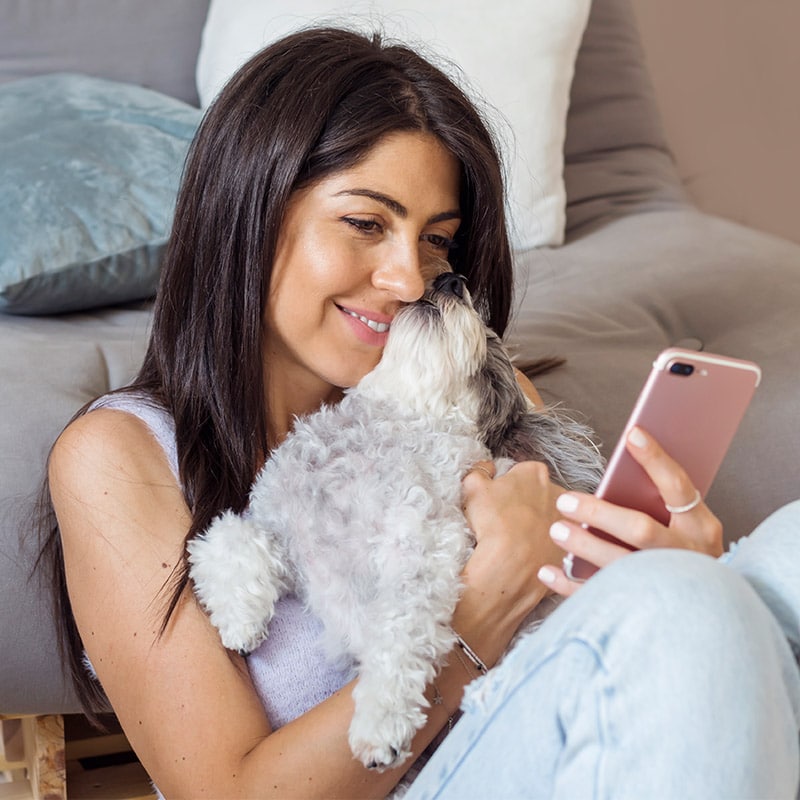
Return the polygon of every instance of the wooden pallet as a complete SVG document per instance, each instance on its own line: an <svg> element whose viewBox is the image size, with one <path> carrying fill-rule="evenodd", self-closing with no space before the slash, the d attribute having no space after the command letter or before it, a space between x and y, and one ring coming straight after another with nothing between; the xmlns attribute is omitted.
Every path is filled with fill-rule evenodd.
<svg viewBox="0 0 800 800"><path fill-rule="evenodd" d="M81 800L93 798L105 800L152 800L154 793L147 775L132 752L129 743L111 714L103 720L109 729L109 733L102 733L91 727L82 715L60 716L56 715L16 717L0 715L0 800Z"/></svg>

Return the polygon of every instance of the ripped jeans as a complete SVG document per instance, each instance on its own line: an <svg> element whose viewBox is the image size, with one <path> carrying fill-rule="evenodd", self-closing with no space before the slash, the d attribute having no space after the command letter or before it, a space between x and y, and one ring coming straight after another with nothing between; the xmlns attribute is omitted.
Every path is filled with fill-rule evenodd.
<svg viewBox="0 0 800 800"><path fill-rule="evenodd" d="M462 706L464 715L409 789L406 799L511 800L518 798L719 800L797 797L800 774L800 669L800 500L780 509L718 560L686 551L654 550L631 554L601 571L552 613L538 630L524 637L497 668L468 687Z"/></svg>

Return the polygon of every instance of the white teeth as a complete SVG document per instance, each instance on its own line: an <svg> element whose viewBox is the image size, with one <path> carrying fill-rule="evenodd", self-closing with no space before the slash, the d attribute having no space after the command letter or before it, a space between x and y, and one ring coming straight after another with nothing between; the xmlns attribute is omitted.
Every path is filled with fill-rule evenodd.
<svg viewBox="0 0 800 800"><path fill-rule="evenodd" d="M343 309L351 316L358 319L365 324L371 329L379 333L383 333L389 331L390 325L386 323L377 322L349 310Z"/></svg>

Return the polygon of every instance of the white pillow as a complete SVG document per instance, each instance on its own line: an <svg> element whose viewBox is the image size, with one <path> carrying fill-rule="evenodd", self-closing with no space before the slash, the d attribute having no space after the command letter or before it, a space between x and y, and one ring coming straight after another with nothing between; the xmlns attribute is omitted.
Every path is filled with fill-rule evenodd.
<svg viewBox="0 0 800 800"><path fill-rule="evenodd" d="M206 107L233 73L257 50L286 34L312 23L330 24L370 31L377 26L388 38L397 39L417 49L451 75L479 105L488 111L503 150L509 182L509 215L513 245L518 249L564 243L566 194L563 179L563 152L569 96L577 52L587 21L591 0L461 0L457 4L438 0L284 0L211 0L197 65L197 85L202 104ZM462 76L447 62L454 62L464 71Z"/></svg>

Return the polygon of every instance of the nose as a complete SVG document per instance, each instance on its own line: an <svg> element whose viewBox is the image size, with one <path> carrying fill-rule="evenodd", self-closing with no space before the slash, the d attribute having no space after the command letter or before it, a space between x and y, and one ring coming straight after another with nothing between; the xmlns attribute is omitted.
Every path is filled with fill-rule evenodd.
<svg viewBox="0 0 800 800"><path fill-rule="evenodd" d="M417 300L423 295L425 288L425 279L423 272L421 260L417 253L396 256L381 265L373 274L373 285L390 293L403 302L413 302Z"/></svg>
<svg viewBox="0 0 800 800"><path fill-rule="evenodd" d="M457 273L448 272L439 275L434 279L433 286L435 290L448 294L453 295L459 299L463 299L466 280L464 276Z"/></svg>

